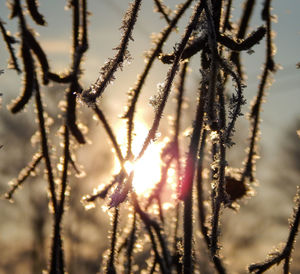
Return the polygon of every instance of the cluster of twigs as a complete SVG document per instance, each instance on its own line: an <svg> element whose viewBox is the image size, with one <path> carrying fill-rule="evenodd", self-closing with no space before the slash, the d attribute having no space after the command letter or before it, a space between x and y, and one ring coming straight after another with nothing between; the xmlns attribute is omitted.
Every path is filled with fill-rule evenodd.
<svg viewBox="0 0 300 274"><path fill-rule="evenodd" d="M44 17L39 13L37 0L26 0L26 7L22 6L21 0L12 0L10 19L17 18L19 26L20 58L24 65L21 70L14 52L15 38L6 31L4 22L0 20L1 31L11 57L11 67L24 74L24 84L22 94L9 106L13 113L20 112L33 97L35 101L40 138L40 149L17 179L7 195L7 199L12 199L15 191L30 175L42 160L44 160L54 221L49 269L49 273L65 273L65 266L63 248L63 239L61 232L70 164L77 170L71 155L70 134L81 144L85 144L85 138L78 126L76 115L76 109L78 102L86 103L93 111L101 122L120 162L120 170L102 190L83 198L87 204L99 199L107 200L113 214L111 237L111 243L107 257L101 269L107 273L132 273L134 262L134 251L139 231L145 229L151 246L149 250L145 250L151 259L148 266L149 273L170 273L174 271L178 273L191 273L199 267L196 260L195 237L196 225L192 220L196 218L205 243L210 254L210 259L218 273L229 273L220 253L220 221L223 209L234 207L238 199L245 197L255 179L254 175L261 107L269 77L276 69L273 57L273 48L271 24L271 0L265 0L261 14L264 25L247 35L255 1L246 0L240 21L234 28L230 21L232 1L186 0L173 11L164 5L161 0L154 0L155 9L166 22L166 26L160 33L153 48L148 52L145 67L137 81L128 93L128 103L126 112L123 117L127 122L127 150L124 156L115 136L114 130L97 104L106 88L115 78L114 74L130 56L128 49L143 1L136 0L131 3L123 19L121 43L116 49L116 55L102 67L100 75L95 82L85 89L80 85L81 65L84 54L88 48L87 0L70 0L69 5L72 11L73 31L72 59L68 74L60 75L51 71L46 54L26 21L26 9L36 24L46 25ZM250 112L250 142L243 169L237 172L229 168L226 159L226 151L234 145L232 138L234 134L236 121L242 114L241 108L245 104L243 79L245 78L240 58L240 52L250 50L264 39L266 46L265 63L257 94ZM135 172L126 170L125 165L126 161L135 162L142 158L150 143L155 141L157 132L168 100L173 89L174 79L178 76L173 132L161 154L162 163L161 178L145 202L136 193L132 184ZM61 157L61 173L54 172L42 98L40 88L50 82L70 85L65 92L66 105L62 122L64 150ZM163 84L151 101L155 111L154 119L143 145L138 155L134 155L132 151L136 106L154 61L162 62L170 67ZM180 144L181 122L183 111L182 107L190 58L200 58L199 70L201 78L198 94L190 94L197 103L189 146L183 157L180 152L184 149ZM299 223L300 205L298 198L287 244L284 250L266 261L249 267L249 272L262 273L284 259L284 273L288 273L292 250ZM176 179L175 221L169 227L165 220L166 216L162 207L162 195L168 179L168 170L175 165ZM174 53L164 53L163 48L181 18L194 3L193 12L182 36L174 47ZM128 235L120 233L120 212L125 203L131 215ZM235 85L235 89L227 99L226 84L230 78ZM210 168L210 178L203 178L203 170L205 166ZM152 213L150 209L155 204L158 208L158 215ZM206 199L210 204L210 209L204 206ZM124 265L120 265L122 255L125 259ZM171 228L172 236L166 235Z"/></svg>

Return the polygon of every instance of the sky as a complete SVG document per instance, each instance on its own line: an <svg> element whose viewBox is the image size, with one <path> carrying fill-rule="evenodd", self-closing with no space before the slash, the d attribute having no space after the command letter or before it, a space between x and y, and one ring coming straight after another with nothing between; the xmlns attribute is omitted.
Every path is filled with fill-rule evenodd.
<svg viewBox="0 0 300 274"><path fill-rule="evenodd" d="M300 5L298 1L292 0L281 1L273 0L273 14L275 14L277 23L273 23L273 28L275 32L275 41L277 49L275 61L283 68L276 73L274 83L269 91L263 114L264 126L269 135L277 137L278 133L276 129L298 117L300 111L298 105L300 97L299 87L300 81L299 72L296 68L296 63L300 61L299 47L300 43L300 27L298 19L300 12ZM88 8L91 12L90 21L90 49L85 59L85 73L83 79L87 84L95 80L101 66L114 53L112 48L118 45L120 37L120 17L127 8L128 1L109 0L97 1L88 1ZM50 58L50 65L57 71L64 71L69 65L71 38L69 32L71 24L69 15L71 11L66 9L66 1L54 0L50 1L42 0L40 4L40 10L48 20L48 27L34 27L39 34L39 39ZM158 14L152 14L153 6L152 1L143 1L141 13L134 32L135 43L131 44L130 49L134 61L126 68L134 82L136 68L142 67L142 58L143 51L149 48L150 35L152 31L158 32L163 27L163 23ZM263 54L262 50L254 48L255 53L250 56L244 55L243 62L246 66L249 78L246 92L249 102L255 94L257 89L260 63L262 63ZM16 82L16 73L7 69L5 75L1 75L1 85L4 96L4 102L8 101L5 89L19 90L19 82ZM8 15L4 0L0 0L0 17L7 23L7 27L13 34L17 31L15 22L11 22L7 19ZM0 68L5 70L8 57L1 40L0 63ZM234 14L238 19L241 9L241 1L234 1ZM263 24L257 12L252 24L253 29ZM172 8L181 1L163 1ZM155 75L153 83L160 79L159 75ZM256 11L261 8L261 2L256 5ZM30 26L35 25L32 21L28 20ZM197 69L192 73L197 75Z"/></svg>

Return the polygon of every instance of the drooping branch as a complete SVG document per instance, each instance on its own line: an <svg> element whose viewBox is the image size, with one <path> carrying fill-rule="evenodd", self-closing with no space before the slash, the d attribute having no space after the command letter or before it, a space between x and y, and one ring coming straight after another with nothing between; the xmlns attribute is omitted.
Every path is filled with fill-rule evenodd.
<svg viewBox="0 0 300 274"><path fill-rule="evenodd" d="M22 71L19 66L16 55L15 54L13 46L17 41L13 36L11 36L9 32L5 29L4 24L4 23L0 17L0 29L4 40L10 55L10 59L9 65L19 73L23 72Z"/></svg>
<svg viewBox="0 0 300 274"><path fill-rule="evenodd" d="M267 260L263 262L259 263L251 264L248 268L250 272L259 273L263 273L269 269L276 264L277 265L283 261L284 261L283 268L283 273L288 274L290 273L289 269L292 258L291 259L292 252L294 248L295 240L299 229L300 219L300 189L298 186L295 202L294 214L290 222L290 230L288 238L282 251L279 251L275 253L273 252Z"/></svg>
<svg viewBox="0 0 300 274"><path fill-rule="evenodd" d="M137 102L143 86L156 57L158 57L161 52L162 48L164 44L168 38L171 32L187 9L189 7L193 0L188 0L176 10L175 15L171 22L165 29L161 31L161 35L154 48L150 50L151 54L149 55L147 63L142 73L138 78L138 81L135 83L135 87L129 91L129 106L125 114L124 113L124 118L128 119L127 122L127 152L126 159L130 159L132 156L131 145L132 147L132 136L134 128L134 123L133 125L135 111Z"/></svg>
<svg viewBox="0 0 300 274"><path fill-rule="evenodd" d="M54 217L55 221L54 228L54 233L52 241L52 245L50 267L50 273L64 273L65 268L64 257L62 238L61 231L61 225L65 207L65 203L67 184L68 173L68 169L70 153L69 148L70 144L69 139L69 130L65 124L63 133L64 145L63 166L60 184L61 187L59 195L58 207Z"/></svg>
<svg viewBox="0 0 300 274"><path fill-rule="evenodd" d="M9 200L11 200L16 190L22 186L22 185L31 174L33 173L43 157L43 155L39 152L34 155L32 160L20 173L15 183L12 185L10 190L5 194L5 198Z"/></svg>
<svg viewBox="0 0 300 274"><path fill-rule="evenodd" d="M76 93L80 93L82 89L79 82L81 71L80 65L82 61L83 56L85 52L88 48L87 31L87 15L86 0L75 0L70 3L72 5L73 15L73 50L71 71L70 75L72 75L70 84L66 94L67 106L67 110L66 114L68 127L70 131L79 143L83 144L85 143L85 139L77 123L76 108Z"/></svg>
<svg viewBox="0 0 300 274"><path fill-rule="evenodd" d="M124 163L124 159L121 151L120 146L117 142L116 138L113 132L111 127L107 121L107 120L103 112L96 106L95 105L94 111L99 119L102 123L105 130L108 135L110 140L112 143L117 156L122 167Z"/></svg>
<svg viewBox="0 0 300 274"><path fill-rule="evenodd" d="M237 39L244 39L247 30L252 16L256 0L247 0L247 1L244 6L243 13L240 20L239 24L239 27L237 35ZM232 52L230 58L232 61L236 66L238 73L239 77L244 78L242 67L240 59L240 52Z"/></svg>
<svg viewBox="0 0 300 274"><path fill-rule="evenodd" d="M114 274L118 272L116 272L115 261L116 243L118 236L118 232L119 214L119 208L117 207L115 207L113 217L113 226L111 234L111 243L109 256L107 264L106 273L109 274Z"/></svg>
<svg viewBox="0 0 300 274"><path fill-rule="evenodd" d="M34 85L34 75L35 73L34 62L30 52L30 50L26 43L22 39L21 52L22 60L25 74L24 79L24 84L22 94L14 101L13 101L9 107L12 112L12 113L16 113L22 110L29 101L33 93Z"/></svg>
<svg viewBox="0 0 300 274"><path fill-rule="evenodd" d="M262 17L266 22L267 30L266 49L266 53L265 62L256 98L251 108L250 118L252 126L251 132L250 143L247 157L244 170L242 177L242 181L248 177L250 181L254 181L254 170L256 151L256 145L258 137L260 117L262 103L270 72L275 72L275 64L273 58L273 48L271 30L271 16L270 12L271 6L271 1L266 0L263 9L262 13Z"/></svg>
<svg viewBox="0 0 300 274"><path fill-rule="evenodd" d="M129 40L133 40L132 36L132 32L137 19L138 13L142 0L135 0L134 3L130 6L123 19L123 24L121 28L124 32L121 41L120 45L116 48L118 51L114 58L111 59L102 67L100 76L98 78L89 88L85 90L81 93L81 100L91 106L95 104L97 98L99 98L105 90L106 86L114 80L114 74L118 68L122 67L124 61L129 58L129 53L127 49Z"/></svg>
<svg viewBox="0 0 300 274"><path fill-rule="evenodd" d="M55 186L54 177L49 148L48 138L45 123L44 113L44 109L41 98L39 84L37 80L35 80L35 101L37 112L39 126L39 130L41 138L41 148L43 157L45 162L47 178L48 178L48 182L50 193L51 204L53 212L56 214L58 209L58 205Z"/></svg>
<svg viewBox="0 0 300 274"><path fill-rule="evenodd" d="M184 175L182 182L181 189L181 198L184 202L184 218L183 228L184 234L184 244L183 267L183 273L185 274L192 273L193 269L192 260L192 249L193 227L193 195L192 193L195 170L197 159L197 153L200 140L201 130L203 126L204 111L204 107L207 89L205 87L205 83L203 82L200 89L200 95L198 99L198 103L194 125L193 131L186 160Z"/></svg>
<svg viewBox="0 0 300 274"><path fill-rule="evenodd" d="M162 90L161 89L154 99L153 104L155 108L155 117L153 123L145 140L142 148L137 158L141 158L150 143L155 137L166 103L169 95L173 80L176 74L181 56L186 45L193 31L197 26L201 13L203 9L202 1L200 1L196 7L193 15L189 24L186 29L185 33L176 51L176 56L174 60L173 64L168 73L164 84Z"/></svg>
<svg viewBox="0 0 300 274"><path fill-rule="evenodd" d="M39 12L38 8L38 4L37 0L26 0L27 6L29 13L34 21L38 24L41 25L45 26L46 24L46 22L43 15Z"/></svg>
<svg viewBox="0 0 300 274"><path fill-rule="evenodd" d="M170 24L171 20L169 17L170 13L169 9L163 4L162 0L154 0L154 2L157 8L157 12L161 13L162 15L165 19L168 24Z"/></svg>

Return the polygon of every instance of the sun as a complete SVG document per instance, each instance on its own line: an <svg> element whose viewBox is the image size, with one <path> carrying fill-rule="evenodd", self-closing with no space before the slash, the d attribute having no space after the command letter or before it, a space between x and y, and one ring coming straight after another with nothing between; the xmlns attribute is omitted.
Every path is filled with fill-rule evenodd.
<svg viewBox="0 0 300 274"><path fill-rule="evenodd" d="M162 149L165 145L165 139L164 142L157 141L150 144L144 154L140 159L133 163L128 161L124 165L127 172L134 171L134 176L132 184L135 191L138 194L146 197L159 181L161 176L161 166L162 164L160 156ZM137 156L141 149L148 133L148 129L145 123L140 121L136 121L134 125L134 134L132 146L132 151L135 157ZM119 126L117 132L117 140L121 147L123 154L126 152L126 138L127 134L126 130L126 126L124 125ZM115 159L115 170L119 170L120 165L117 159Z"/></svg>

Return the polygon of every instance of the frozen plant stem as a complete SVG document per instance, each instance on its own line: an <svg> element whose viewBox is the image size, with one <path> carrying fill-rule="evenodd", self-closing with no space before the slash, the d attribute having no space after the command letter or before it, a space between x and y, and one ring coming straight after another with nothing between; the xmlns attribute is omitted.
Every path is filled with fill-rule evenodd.
<svg viewBox="0 0 300 274"><path fill-rule="evenodd" d="M200 92L200 96L196 113L196 117L194 123L194 127L189 147L189 151L187 156L183 180L182 184L181 197L184 203L184 221L183 225L184 241L183 269L183 274L193 273L192 259L192 255L193 223L193 183L196 163L197 161L197 153L200 140L201 130L203 126L204 107L205 99L205 93L206 89L202 86Z"/></svg>
<svg viewBox="0 0 300 274"><path fill-rule="evenodd" d="M110 251L107 268L106 271L107 274L113 274L117 273L116 271L115 264L115 260L116 246L118 230L119 212L119 208L117 207L115 207L113 217L113 225L111 239L111 244Z"/></svg>
<svg viewBox="0 0 300 274"><path fill-rule="evenodd" d="M190 5L193 0L188 0L174 13L176 14L169 24L161 33L162 33L161 37L154 48L150 50L151 54L148 58L147 63L142 73L138 78L138 80L135 84L135 87L129 91L129 105L127 110L124 116L127 120L127 152L126 159L130 159L132 156L132 138L134 127L133 120L134 122L135 109L143 86L155 60L161 52L164 44L167 40L171 32L174 28L178 22L181 17Z"/></svg>
<svg viewBox="0 0 300 274"><path fill-rule="evenodd" d="M197 162L197 186L198 216L199 226L200 228L206 244L209 249L210 243L210 239L208 233L208 228L206 225L206 215L204 205L203 175L202 177L203 170L204 152L206 145L206 141L207 131L203 127L202 131L201 142L199 152L199 158Z"/></svg>
<svg viewBox="0 0 300 274"><path fill-rule="evenodd" d="M127 258L127 263L125 268L127 274L131 274L132 272L133 255L134 244L135 244L136 239L137 221L137 215L135 211L134 211L132 227L130 232L128 244L126 252Z"/></svg>
<svg viewBox="0 0 300 274"><path fill-rule="evenodd" d="M55 217L54 234L52 246L52 253L53 251L52 257L50 273L59 273L64 274L64 260L63 247L61 233L61 226L64 209L66 193L68 172L69 157L70 153L69 148L69 132L67 127L65 124L64 129L64 136L63 134L64 142L63 170L62 172L61 183L60 198L57 213L56 211Z"/></svg>
<svg viewBox="0 0 300 274"><path fill-rule="evenodd" d="M220 231L220 221L221 209L222 203L227 204L227 195L225 192L225 178L226 156L226 148L224 140L225 140L224 132L226 123L224 92L223 87L218 88L219 106L219 118L218 131L219 145L219 154L220 154L218 170L218 174L217 193L216 193L212 215L212 223L211 225L212 229L210 239L210 248L212 259L215 265L217 271L221 274L227 272L221 262L218 252L219 248L218 240Z"/></svg>
<svg viewBox="0 0 300 274"><path fill-rule="evenodd" d="M130 38L132 41L132 32L137 19L138 13L142 0L135 0L128 10L123 20L123 24L122 28L124 32L120 45L117 48L118 51L115 57L107 62L102 69L101 75L96 81L95 83L91 85L88 89L83 91L81 95L82 100L89 105L94 105L97 98L101 96L108 84L114 80L114 74L118 68L121 68L123 63L125 59L129 58L129 54L127 49Z"/></svg>
<svg viewBox="0 0 300 274"><path fill-rule="evenodd" d="M290 272L291 255L294 247L296 237L298 232L300 221L300 189L299 186L297 191L296 198L296 205L294 209L294 215L290 224L290 232L286 243L284 249L280 252L278 252L270 256L270 258L265 261L261 263L251 264L248 268L250 272L253 272L257 274L259 273L263 273L269 269L276 264L277 265L283 260L284 260L283 269L283 273L285 274L289 274Z"/></svg>
<svg viewBox="0 0 300 274"><path fill-rule="evenodd" d="M193 31L197 26L201 13L203 9L202 1L199 1L196 7L195 6L195 11L188 26L187 27L184 35L177 49L175 58L173 63L167 75L167 79L165 80L165 84L163 90L159 92L161 92L161 99L158 104L156 111L154 120L151 128L145 140L142 148L137 158L137 159L141 158L150 143L155 137L162 115L169 95L173 80L176 74L181 56L184 49Z"/></svg>
<svg viewBox="0 0 300 274"><path fill-rule="evenodd" d="M87 11L86 2L87 0L74 0L70 2L73 12L73 32L72 65L70 74L71 76L70 80L69 87L66 93L67 106L67 110L66 114L68 127L70 131L79 143L83 144L85 143L85 139L82 133L77 124L76 105L76 92L82 91L82 89L79 83L79 80L81 72L80 65L82 61L83 56L85 52L88 48L87 33L87 20L86 15Z"/></svg>
<svg viewBox="0 0 300 274"><path fill-rule="evenodd" d="M250 143L248 153L242 178L243 182L248 177L252 183L254 180L254 171L256 151L256 145L258 137L261 108L266 87L268 79L269 73L275 71L275 64L273 58L273 49L271 33L271 16L270 12L271 6L271 0L265 0L264 7L262 13L262 17L266 22L267 27L266 48L266 58L258 91L254 104L252 105L250 118L252 125Z"/></svg>
<svg viewBox="0 0 300 274"><path fill-rule="evenodd" d="M22 186L22 185L31 174L33 173L40 162L44 156L39 152L33 156L33 160L28 164L26 168L22 170L17 179L16 183L14 183L9 191L5 194L5 198L9 200L11 200L16 190Z"/></svg>

